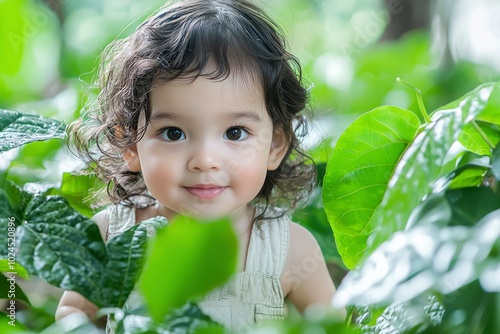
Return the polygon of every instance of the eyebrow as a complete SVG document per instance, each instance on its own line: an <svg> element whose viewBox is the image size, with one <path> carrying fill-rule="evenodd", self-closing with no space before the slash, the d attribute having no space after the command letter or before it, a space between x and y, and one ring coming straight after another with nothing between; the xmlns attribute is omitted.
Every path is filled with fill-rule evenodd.
<svg viewBox="0 0 500 334"><path fill-rule="evenodd" d="M171 113L165 112L155 112L151 115L150 119L150 123L152 121L156 121L162 119L174 121L179 119L179 117Z"/></svg>
<svg viewBox="0 0 500 334"><path fill-rule="evenodd" d="M242 111L240 112L232 112L228 115L228 119L229 118L237 120L244 119L249 121L260 122L262 121L261 117L256 113L254 112Z"/></svg>
<svg viewBox="0 0 500 334"><path fill-rule="evenodd" d="M246 120L256 122L261 122L262 120L260 116L254 112L244 111L238 112L232 112L227 115L227 119L240 120ZM174 114L166 112L155 112L150 116L150 121L155 121L163 119L168 120L174 121L179 120L178 116Z"/></svg>

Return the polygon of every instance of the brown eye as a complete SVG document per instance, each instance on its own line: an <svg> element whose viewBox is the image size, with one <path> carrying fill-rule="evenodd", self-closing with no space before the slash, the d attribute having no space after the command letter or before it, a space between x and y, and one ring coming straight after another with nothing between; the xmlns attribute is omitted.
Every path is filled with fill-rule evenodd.
<svg viewBox="0 0 500 334"><path fill-rule="evenodd" d="M166 128L161 131L161 136L164 140L169 141L177 141L182 140L186 138L184 133L181 129L174 127L168 127L170 128Z"/></svg>
<svg viewBox="0 0 500 334"><path fill-rule="evenodd" d="M248 136L248 132L244 129L241 127L231 127L226 131L224 135L224 139L227 139L233 141L237 141L246 139Z"/></svg>

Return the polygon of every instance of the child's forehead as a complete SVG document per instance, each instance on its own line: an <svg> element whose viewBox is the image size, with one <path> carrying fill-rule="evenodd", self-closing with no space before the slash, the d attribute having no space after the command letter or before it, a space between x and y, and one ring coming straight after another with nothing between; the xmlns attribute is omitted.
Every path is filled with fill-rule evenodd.
<svg viewBox="0 0 500 334"><path fill-rule="evenodd" d="M233 67L223 76L218 75L219 71L213 62L200 71L196 72L188 72L182 73L174 79L158 76L153 83L153 89L166 83L173 86L183 86L191 83L199 77L215 82L222 82L230 87L234 87L238 90L249 93L263 94L263 86L260 74L257 69L250 67Z"/></svg>
<svg viewBox="0 0 500 334"><path fill-rule="evenodd" d="M168 117L160 116L160 118L174 119L178 121L192 117L196 120L202 120L197 115L215 119L228 120L238 117L248 119L249 113L260 120L267 119L268 113L262 88L253 84L246 82L243 77L232 75L223 79L211 79L200 75L196 78L182 77L162 82L158 82L150 94L150 114L152 120L156 120L158 116L167 114Z"/></svg>

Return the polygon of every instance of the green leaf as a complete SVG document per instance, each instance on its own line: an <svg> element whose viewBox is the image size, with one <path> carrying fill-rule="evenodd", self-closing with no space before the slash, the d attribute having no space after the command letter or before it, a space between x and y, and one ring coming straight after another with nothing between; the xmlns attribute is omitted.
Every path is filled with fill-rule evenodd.
<svg viewBox="0 0 500 334"><path fill-rule="evenodd" d="M463 156L461 157L456 169L440 182L446 189L454 189L474 187L480 186L489 172L491 168L490 158L486 156L478 156L477 154L470 152L464 152Z"/></svg>
<svg viewBox="0 0 500 334"><path fill-rule="evenodd" d="M500 142L495 148L492 153L492 173L496 180L500 182Z"/></svg>
<svg viewBox="0 0 500 334"><path fill-rule="evenodd" d="M0 209L9 210L8 201L16 197L22 199L15 208L17 229L16 240L16 260L31 274L41 278L51 284L64 289L77 291L100 307L122 306L140 274L142 267L142 259L145 255L146 249L147 231L153 223L149 221L136 225L109 241L107 247L102 239L99 229L94 222L75 211L64 198L57 196L47 196L40 194L31 194L8 183L6 189L0 190ZM0 220L1 230L7 230L6 220Z"/></svg>
<svg viewBox="0 0 500 334"><path fill-rule="evenodd" d="M113 301L104 306L115 306L122 307L125 303L128 296L132 290L141 272L144 263L148 231L148 227L152 228L150 225L151 219L139 225L136 225L109 240L107 245L108 259L106 263L106 268L113 268L106 276L102 277L101 282L106 300Z"/></svg>
<svg viewBox="0 0 500 334"><path fill-rule="evenodd" d="M385 106L373 110L361 116L352 123L339 138L328 164L323 187L323 199L327 216L335 235L339 251L347 267L353 268L363 255L363 250L366 246L366 239L373 229L372 216L382 200L397 163L400 157L414 137L420 123L418 118L413 112L395 107Z"/></svg>
<svg viewBox="0 0 500 334"><path fill-rule="evenodd" d="M236 267L237 247L237 239L228 220L220 220L200 223L185 217L177 217L167 229L159 232L153 243L139 286L146 300L151 316L155 321L160 322L169 312L191 300L202 296L217 286L225 282L234 272Z"/></svg>
<svg viewBox="0 0 500 334"><path fill-rule="evenodd" d="M452 211L451 225L473 226L490 212L500 209L500 192L494 192L490 187L469 187L471 188L454 189L448 190L445 195L447 200L450 204Z"/></svg>
<svg viewBox="0 0 500 334"><path fill-rule="evenodd" d="M0 272L4 273L7 272L13 272L20 277L25 279L29 279L29 274L24 267L22 267L19 263L15 262L13 263L9 261L6 259L0 259Z"/></svg>
<svg viewBox="0 0 500 334"><path fill-rule="evenodd" d="M98 305L108 302L100 286L103 277L110 268L106 268L107 256L106 248L96 224L75 212L62 197L34 195L24 211L24 222L18 229L18 260L31 274L39 277L51 284L64 289L77 291Z"/></svg>
<svg viewBox="0 0 500 334"><path fill-rule="evenodd" d="M350 272L339 287L334 301L338 306L349 305L386 305L396 302L406 302L429 292L435 291L446 295L458 290L479 278L485 291L500 291L500 286L496 273L500 271L498 264L500 260L500 253L493 251L500 239L500 209L490 213L472 227L460 226L451 226L441 227L423 221L415 224L416 226L407 230L397 232L387 241L381 244L362 264L360 268ZM496 275L491 275L491 271Z"/></svg>
<svg viewBox="0 0 500 334"><path fill-rule="evenodd" d="M18 227L22 222L22 209L29 201L32 195L25 192L10 182L4 181L0 190L0 235L11 237L12 229ZM9 258L9 252L12 253L12 249L9 250L9 242L4 242L0 244L0 258L5 259Z"/></svg>
<svg viewBox="0 0 500 334"><path fill-rule="evenodd" d="M66 136L64 124L54 119L46 118L42 116L34 114L26 114L15 111L0 109L0 152L4 152L31 142L40 141L56 138L62 139Z"/></svg>
<svg viewBox="0 0 500 334"><path fill-rule="evenodd" d="M370 253L379 245L390 237L393 233L404 229L412 211L427 195L433 191L437 181L454 171L458 160L464 153L457 144L458 135L468 122L474 119L484 109L488 102L492 91L499 92L496 88L499 84L485 84L477 88L460 99L433 113L432 120L418 135L405 152L398 164L385 193L383 199L372 220L374 231L366 244Z"/></svg>
<svg viewBox="0 0 500 334"><path fill-rule="evenodd" d="M224 328L220 325L211 320L209 316L205 315L197 305L192 303L187 303L184 305L175 309L160 322L155 322L148 315L146 308L143 305L135 309L126 309L119 313L115 313L116 323L116 327L115 332L125 334L164 333L187 334L193 333L220 334L225 333Z"/></svg>
<svg viewBox="0 0 500 334"><path fill-rule="evenodd" d="M359 326L363 329L363 333L378 333L382 334L395 333L421 333L426 327L440 323L446 310L435 295L427 296L423 295L405 303L394 303L384 308L377 306L367 306L359 307L360 316L357 320Z"/></svg>
<svg viewBox="0 0 500 334"><path fill-rule="evenodd" d="M490 156L491 154L491 148L485 141L471 123L465 125L458 138L460 143L468 150L479 155ZM500 132L490 125L485 124L480 126L482 130L492 143L498 143L500 139Z"/></svg>
<svg viewBox="0 0 500 334"><path fill-rule="evenodd" d="M60 189L60 193L78 212L90 218L95 213L91 205L94 202L96 193L102 192L106 186L94 175L78 175L70 173L64 173Z"/></svg>
<svg viewBox="0 0 500 334"><path fill-rule="evenodd" d="M26 334L33 334L33 332L27 332L27 328L16 319L14 321L14 317L10 318L7 314L0 312L0 333L6 333L11 334L15 333Z"/></svg>

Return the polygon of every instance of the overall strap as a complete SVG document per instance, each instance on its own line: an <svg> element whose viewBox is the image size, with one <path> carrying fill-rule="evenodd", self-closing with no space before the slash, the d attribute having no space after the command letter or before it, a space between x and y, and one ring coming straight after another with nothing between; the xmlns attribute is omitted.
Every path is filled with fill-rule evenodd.
<svg viewBox="0 0 500 334"><path fill-rule="evenodd" d="M112 205L108 208L108 221L109 223L107 233L107 241L114 236L121 233L127 229L135 225L136 221L135 212L135 207L131 206L127 206L122 204L118 204Z"/></svg>
<svg viewBox="0 0 500 334"><path fill-rule="evenodd" d="M246 267L245 271L249 272L260 273L271 276L280 277L283 271L289 244L289 219L286 215L279 218L266 219L253 225L248 252ZM270 214L280 214L275 211Z"/></svg>

